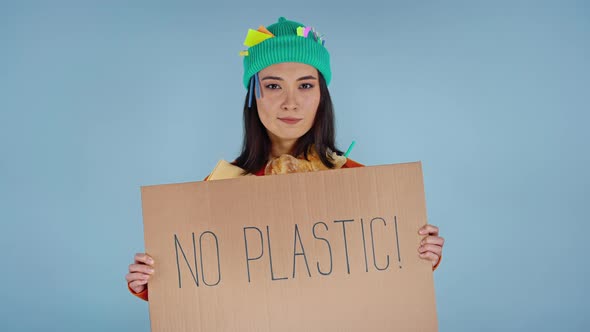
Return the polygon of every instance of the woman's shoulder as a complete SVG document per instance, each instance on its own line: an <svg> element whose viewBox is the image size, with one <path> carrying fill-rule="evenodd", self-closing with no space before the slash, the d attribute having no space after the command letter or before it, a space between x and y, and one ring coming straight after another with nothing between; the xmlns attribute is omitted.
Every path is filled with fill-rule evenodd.
<svg viewBox="0 0 590 332"><path fill-rule="evenodd" d="M364 167L365 165L359 163L349 158L348 157L346 163L341 167L344 168L349 168L360 167Z"/></svg>

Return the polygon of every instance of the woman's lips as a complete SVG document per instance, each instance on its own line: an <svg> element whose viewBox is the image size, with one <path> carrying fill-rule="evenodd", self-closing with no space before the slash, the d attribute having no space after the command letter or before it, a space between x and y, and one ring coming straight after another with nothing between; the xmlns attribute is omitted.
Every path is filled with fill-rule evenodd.
<svg viewBox="0 0 590 332"><path fill-rule="evenodd" d="M291 118L277 118L281 121L288 124L295 124L301 121L303 119Z"/></svg>

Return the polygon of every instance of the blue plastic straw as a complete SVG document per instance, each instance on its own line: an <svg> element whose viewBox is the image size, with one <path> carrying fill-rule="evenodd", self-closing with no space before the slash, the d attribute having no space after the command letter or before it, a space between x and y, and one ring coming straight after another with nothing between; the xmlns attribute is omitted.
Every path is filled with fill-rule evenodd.
<svg viewBox="0 0 590 332"><path fill-rule="evenodd" d="M258 99L262 98L261 97L260 93L260 85L258 73L256 73L255 76L255 80L256 94Z"/></svg>

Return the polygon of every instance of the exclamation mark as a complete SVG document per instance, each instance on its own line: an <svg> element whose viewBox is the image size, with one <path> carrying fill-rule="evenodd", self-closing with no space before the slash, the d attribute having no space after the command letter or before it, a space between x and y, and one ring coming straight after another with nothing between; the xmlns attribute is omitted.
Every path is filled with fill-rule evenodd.
<svg viewBox="0 0 590 332"><path fill-rule="evenodd" d="M399 268L401 269L402 267L400 250L399 243L398 231L397 222L397 218L398 217L394 216L395 229L396 235L396 239L397 249Z"/></svg>

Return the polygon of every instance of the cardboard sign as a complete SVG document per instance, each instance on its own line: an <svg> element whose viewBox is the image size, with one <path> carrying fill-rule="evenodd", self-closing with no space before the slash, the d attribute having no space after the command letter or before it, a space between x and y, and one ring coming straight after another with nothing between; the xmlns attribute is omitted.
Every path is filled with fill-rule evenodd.
<svg viewBox="0 0 590 332"><path fill-rule="evenodd" d="M417 230L427 222L421 163L410 163L259 177L252 176L232 179L149 186L142 187L142 199L146 250L155 260L155 272L149 283L149 306L152 331L434 331L438 330L432 268L431 263L419 258L417 249L422 238Z"/></svg>

